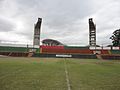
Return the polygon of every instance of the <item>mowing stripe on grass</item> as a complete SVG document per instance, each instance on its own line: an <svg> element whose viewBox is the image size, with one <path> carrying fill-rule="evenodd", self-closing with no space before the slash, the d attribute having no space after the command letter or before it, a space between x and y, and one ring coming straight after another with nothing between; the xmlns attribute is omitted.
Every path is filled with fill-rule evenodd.
<svg viewBox="0 0 120 90"><path fill-rule="evenodd" d="M66 59L64 59L64 65L65 71L66 79L68 90L71 90L69 77L68 74L67 66Z"/></svg>
<svg viewBox="0 0 120 90"><path fill-rule="evenodd" d="M0 79L2 79L12 75L14 75L22 71L21 67L20 69L17 70L13 72L9 73L8 73L5 75L0 77Z"/></svg>

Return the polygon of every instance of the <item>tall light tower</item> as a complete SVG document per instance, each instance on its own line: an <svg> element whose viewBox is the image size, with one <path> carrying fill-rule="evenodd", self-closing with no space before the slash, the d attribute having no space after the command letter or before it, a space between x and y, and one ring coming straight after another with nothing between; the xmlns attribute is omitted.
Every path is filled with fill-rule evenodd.
<svg viewBox="0 0 120 90"><path fill-rule="evenodd" d="M89 45L91 46L95 46L96 48L96 25L94 23L92 18L90 18L89 21Z"/></svg>
<svg viewBox="0 0 120 90"><path fill-rule="evenodd" d="M33 46L39 46L40 44L40 32L42 20L42 18L38 18L38 20L36 24L34 26L34 35Z"/></svg>

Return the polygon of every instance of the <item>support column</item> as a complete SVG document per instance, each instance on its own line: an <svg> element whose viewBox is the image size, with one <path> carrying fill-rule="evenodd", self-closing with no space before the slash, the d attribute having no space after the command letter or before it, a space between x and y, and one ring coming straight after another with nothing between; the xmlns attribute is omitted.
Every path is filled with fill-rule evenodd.
<svg viewBox="0 0 120 90"><path fill-rule="evenodd" d="M38 18L38 20L36 24L34 26L34 35L33 46L39 46L40 44L40 32L42 20L42 18Z"/></svg>
<svg viewBox="0 0 120 90"><path fill-rule="evenodd" d="M92 46L96 46L96 25L94 23L92 18L90 18L89 21L89 45Z"/></svg>

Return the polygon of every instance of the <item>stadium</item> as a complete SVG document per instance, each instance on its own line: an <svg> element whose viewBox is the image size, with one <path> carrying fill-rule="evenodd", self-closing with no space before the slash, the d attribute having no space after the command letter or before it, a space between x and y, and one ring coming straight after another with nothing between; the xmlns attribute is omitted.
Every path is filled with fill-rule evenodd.
<svg viewBox="0 0 120 90"><path fill-rule="evenodd" d="M110 60L114 59L115 60L119 60L120 58L120 47L115 47L109 46L111 47L100 47L100 46L96 44L96 26L93 21L91 17L89 20L89 46L71 46L65 45L62 43L56 40L50 39L46 39L42 41L42 45L40 45L40 40L41 32L40 34L42 22L42 18L38 18L38 20L34 27L34 35L33 46L31 47L27 45L26 47L16 46L18 47L12 46L0 46L0 55L16 57L56 57L58 58L63 57L74 58L91 59L105 59Z"/></svg>
<svg viewBox="0 0 120 90"><path fill-rule="evenodd" d="M32 46L28 45L23 46L21 45L16 45L18 46L12 45L13 46L5 45L0 45L0 90L120 90L120 58L120 47L100 47L100 46L96 44L96 26L93 21L91 17L89 20L89 46L68 46L57 40L50 39L46 39L42 40L42 45L40 45L40 38L41 32L42 18L38 18L38 20L34 27L34 35L33 44Z"/></svg>

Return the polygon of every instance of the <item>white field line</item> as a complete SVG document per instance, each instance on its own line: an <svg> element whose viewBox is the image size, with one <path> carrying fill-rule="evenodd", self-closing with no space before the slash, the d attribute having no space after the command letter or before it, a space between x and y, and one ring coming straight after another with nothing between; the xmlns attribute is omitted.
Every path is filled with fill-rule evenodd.
<svg viewBox="0 0 120 90"><path fill-rule="evenodd" d="M64 59L64 65L65 71L66 79L68 90L71 90L69 77L68 74L67 66L66 59Z"/></svg>

